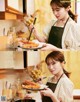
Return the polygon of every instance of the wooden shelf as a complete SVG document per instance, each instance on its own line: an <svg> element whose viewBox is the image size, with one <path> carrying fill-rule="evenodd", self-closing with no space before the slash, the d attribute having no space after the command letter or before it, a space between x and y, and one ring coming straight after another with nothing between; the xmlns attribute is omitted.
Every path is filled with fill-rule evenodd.
<svg viewBox="0 0 80 102"><path fill-rule="evenodd" d="M24 14L22 14L24 13L20 11L15 8L14 8L10 6L8 6L8 0L5 0L4 3L2 2L1 1L2 5L6 5L4 6L4 10L2 11L0 11L0 20L4 20L13 19L11 20L15 19L13 20L19 19L23 19Z"/></svg>
<svg viewBox="0 0 80 102"><path fill-rule="evenodd" d="M0 16L1 14L0 19L1 20L15 19L13 20L17 19L23 19L24 14L19 13L15 13L8 11L4 12L0 12Z"/></svg>
<svg viewBox="0 0 80 102"><path fill-rule="evenodd" d="M17 72L21 73L28 70L24 69L7 69L9 68L5 69L1 68L3 69L0 69L0 74L10 73L10 74L14 72L19 73Z"/></svg>

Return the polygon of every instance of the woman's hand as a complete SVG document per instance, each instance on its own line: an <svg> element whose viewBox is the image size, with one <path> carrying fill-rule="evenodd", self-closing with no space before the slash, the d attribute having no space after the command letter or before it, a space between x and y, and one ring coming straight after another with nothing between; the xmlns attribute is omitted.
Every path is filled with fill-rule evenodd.
<svg viewBox="0 0 80 102"><path fill-rule="evenodd" d="M45 90L40 91L41 95L47 96L50 97L54 95L54 94L51 89L47 88L45 88Z"/></svg>
<svg viewBox="0 0 80 102"><path fill-rule="evenodd" d="M32 24L29 27L30 32L32 30L33 35L36 37L38 33L37 29L36 28L35 25ZM33 29L33 30L32 29Z"/></svg>
<svg viewBox="0 0 80 102"><path fill-rule="evenodd" d="M54 93L53 93L51 89L47 88L45 88L45 90L40 91L41 95L50 97L52 100L52 102L62 102L60 98L59 100Z"/></svg>
<svg viewBox="0 0 80 102"><path fill-rule="evenodd" d="M55 46L51 44L46 44L46 43L42 46L45 46L40 50L44 51L47 50L57 51L61 51L63 49L58 48Z"/></svg>

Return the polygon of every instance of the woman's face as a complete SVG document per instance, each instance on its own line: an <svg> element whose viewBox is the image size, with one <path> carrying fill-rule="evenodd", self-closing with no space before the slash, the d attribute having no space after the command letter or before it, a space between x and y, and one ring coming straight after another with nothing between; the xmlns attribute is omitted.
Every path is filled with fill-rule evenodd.
<svg viewBox="0 0 80 102"><path fill-rule="evenodd" d="M64 19L68 13L67 8L65 9L64 7L60 7L55 4L52 4L51 6L53 13L58 20Z"/></svg>
<svg viewBox="0 0 80 102"><path fill-rule="evenodd" d="M63 70L62 65L63 64L58 61L54 61L56 60L49 59L47 63L47 65L49 69L50 72L54 75L55 75L62 71Z"/></svg>

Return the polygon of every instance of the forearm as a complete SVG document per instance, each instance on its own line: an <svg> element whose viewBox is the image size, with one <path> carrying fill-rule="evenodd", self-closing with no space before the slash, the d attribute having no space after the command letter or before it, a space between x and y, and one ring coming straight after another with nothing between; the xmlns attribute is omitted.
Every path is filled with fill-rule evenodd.
<svg viewBox="0 0 80 102"><path fill-rule="evenodd" d="M54 93L52 93L54 94L49 97L51 98L53 102L60 102L57 98Z"/></svg>
<svg viewBox="0 0 80 102"><path fill-rule="evenodd" d="M40 36L40 35L37 30L34 29L34 32L33 32L36 39L41 42L46 42L46 38L47 39L45 36Z"/></svg>
<svg viewBox="0 0 80 102"><path fill-rule="evenodd" d="M61 49L51 44L47 44L43 45L46 46L40 50L45 50L58 51L63 51L63 49Z"/></svg>
<svg viewBox="0 0 80 102"><path fill-rule="evenodd" d="M63 51L63 49L56 47L54 49L54 45L52 48L53 52L54 50L57 51Z"/></svg>

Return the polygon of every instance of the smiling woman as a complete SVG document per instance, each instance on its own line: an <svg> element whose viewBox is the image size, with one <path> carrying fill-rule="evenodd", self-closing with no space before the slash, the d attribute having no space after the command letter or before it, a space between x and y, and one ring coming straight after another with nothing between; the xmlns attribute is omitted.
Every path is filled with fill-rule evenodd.
<svg viewBox="0 0 80 102"><path fill-rule="evenodd" d="M43 48L43 50L55 50L68 49L72 49L79 50L80 48L80 42L79 44L80 38L80 33L79 35L80 29L79 30L80 26L80 25L79 25L75 22L75 18L76 16L73 12L72 14L71 7L71 0L66 0L64 3L64 0L51 0L51 2L49 3L53 12L53 13L55 16L57 20L56 21L53 17L53 21L52 19L51 22L47 24L48 25L44 28L43 32L43 36L41 36L36 28L38 27L34 27L34 31L33 33L37 40L41 42L45 42L49 44L44 45L47 47ZM45 20L46 19L47 15L46 17L44 15ZM41 25L43 24L39 25L42 27Z"/></svg>
<svg viewBox="0 0 80 102"><path fill-rule="evenodd" d="M63 52L65 59L66 63L65 64L65 69L69 72L71 72L70 77L70 78L74 84L74 88L76 89L80 89L80 79L79 78L80 70L79 66L80 68L80 57L79 59L80 55L80 51L73 51L67 50L69 51L63 51ZM46 63L42 64L42 73L43 73L45 74L43 75L48 77L52 75L51 74L48 69L46 65L44 64ZM45 60L46 56L51 52L49 51L41 51L41 60ZM77 63L77 64L76 65L76 63ZM46 72L47 72L47 73L46 74Z"/></svg>
<svg viewBox="0 0 80 102"><path fill-rule="evenodd" d="M46 89L41 91L42 96L43 94L42 101L43 102L59 102L57 101L66 102L72 102L73 100L73 85L72 81L68 78L70 73L68 72L64 69L65 59L63 53L59 51L54 51L50 53L49 53L46 58L45 61L48 67L50 72L51 72L52 76L49 78L47 83L45 84L49 87L47 88Z"/></svg>

